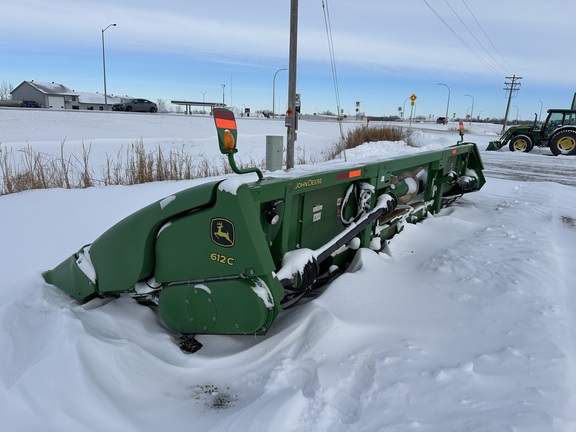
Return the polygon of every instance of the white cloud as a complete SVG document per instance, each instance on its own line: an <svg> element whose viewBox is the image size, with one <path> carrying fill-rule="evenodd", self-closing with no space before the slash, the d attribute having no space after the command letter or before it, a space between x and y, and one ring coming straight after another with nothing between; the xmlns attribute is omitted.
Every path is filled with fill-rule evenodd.
<svg viewBox="0 0 576 432"><path fill-rule="evenodd" d="M576 13L576 3L563 0L540 1L504 2L497 0L418 0L394 2L378 0L328 0L337 66L340 71L352 70L360 76L370 77L387 76L406 81L430 79L432 88L439 78L472 83L489 83L499 98L505 75L523 75L525 85L538 85L542 94L552 87L562 87L564 95L576 85L576 59L572 54L572 41L565 29L572 27L572 18ZM60 0L0 0L4 33L0 41L0 54L16 51L21 58L39 51L81 52L92 53L97 60L101 45L101 30L111 23L118 24L105 32L107 54L143 54L159 60L167 55L188 59L192 63L199 60L228 66L227 76L239 65L253 64L255 69L282 67L288 63L290 1L267 0L199 2L195 1L105 0L94 1ZM330 79L328 44L321 0L300 1L298 46L299 62L310 70L319 64L317 75L326 68L326 79ZM452 29L476 54L471 53L426 4L431 6ZM466 26L455 15L447 4L452 6ZM117 76L117 83L131 78ZM470 30L484 47L483 49L470 34ZM545 95L536 95L534 100L545 99ZM44 77L48 80L64 79L60 77ZM466 6L475 14L473 18Z"/></svg>
<svg viewBox="0 0 576 432"><path fill-rule="evenodd" d="M511 69L520 74L529 72L539 79L558 78L559 73L552 65L559 65L565 73L565 79L574 81L576 60L562 53L570 52L571 42L563 30L572 26L571 18L576 11L576 4L559 0L550 1L545 8L535 0L522 1L520 9L517 2L505 3L495 0L459 2L454 0L450 3L466 26L462 24L445 2L436 1L384 2L380 0L367 0L353 3L342 0L328 1L337 62L372 65L390 69L448 70L489 75L509 73ZM153 1L145 0L120 2L108 0L94 2L67 0L3 0L4 34L12 35L10 43L45 45L61 44L65 46L74 45L96 48L100 43L101 29L113 22L119 24L105 33L109 49L132 51L148 51L186 55L209 54L215 56L242 56L272 58L286 58L288 54L289 1L277 2L258 0L247 2L227 1L209 2ZM328 61L327 39L321 0L300 3L299 58ZM428 7L427 2L476 54L472 54ZM512 67L504 71L493 59L502 64L509 63ZM480 47L469 31L484 45ZM478 56L491 66L486 67ZM470 15L465 5L475 14ZM474 18L483 26L481 30ZM501 62L500 53L506 60ZM490 42L481 31L490 37Z"/></svg>

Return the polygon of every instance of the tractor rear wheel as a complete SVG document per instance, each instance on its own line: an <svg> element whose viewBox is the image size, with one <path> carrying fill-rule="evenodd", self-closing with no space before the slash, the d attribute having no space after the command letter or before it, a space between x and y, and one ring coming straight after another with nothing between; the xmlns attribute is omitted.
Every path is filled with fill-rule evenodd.
<svg viewBox="0 0 576 432"><path fill-rule="evenodd" d="M576 155L576 130L567 129L565 130L561 130L553 134L550 139L549 144L550 149L552 153L556 156L561 154L564 155Z"/></svg>
<svg viewBox="0 0 576 432"><path fill-rule="evenodd" d="M533 143L530 137L525 135L517 135L510 140L509 146L509 150L511 151L530 152L533 147Z"/></svg>

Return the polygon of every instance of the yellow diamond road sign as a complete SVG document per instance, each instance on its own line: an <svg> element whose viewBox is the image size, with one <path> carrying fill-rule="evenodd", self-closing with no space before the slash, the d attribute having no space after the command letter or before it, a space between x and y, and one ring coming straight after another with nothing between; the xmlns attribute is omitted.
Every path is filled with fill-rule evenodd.
<svg viewBox="0 0 576 432"><path fill-rule="evenodd" d="M417 98L418 97L414 94L413 93L410 97L410 99L413 103Z"/></svg>

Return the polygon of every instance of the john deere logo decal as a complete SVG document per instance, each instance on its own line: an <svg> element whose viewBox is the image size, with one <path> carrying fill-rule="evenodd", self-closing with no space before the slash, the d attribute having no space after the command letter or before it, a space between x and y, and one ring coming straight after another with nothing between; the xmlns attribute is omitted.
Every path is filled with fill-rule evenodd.
<svg viewBox="0 0 576 432"><path fill-rule="evenodd" d="M235 243L235 231L234 224L230 221L226 219L222 218L213 218L211 221L211 236L212 242L222 247L233 247Z"/></svg>

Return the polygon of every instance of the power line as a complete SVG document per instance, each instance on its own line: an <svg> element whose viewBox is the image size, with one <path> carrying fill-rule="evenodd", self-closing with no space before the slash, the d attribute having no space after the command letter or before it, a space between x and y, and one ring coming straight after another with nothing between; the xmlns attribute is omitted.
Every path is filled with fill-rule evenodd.
<svg viewBox="0 0 576 432"><path fill-rule="evenodd" d="M427 0L422 0L434 14L448 29L470 52L473 55L488 69L496 76L501 77L501 74L492 66L485 60L459 35L457 31L453 29L451 25L430 5Z"/></svg>
<svg viewBox="0 0 576 432"><path fill-rule="evenodd" d="M460 22L468 32L471 36L478 44L491 59L506 73L506 68L495 58L492 55L485 47L479 39L475 35L464 21L450 4L447 0L445 2ZM469 12L476 21L476 23L480 26L479 22L476 19L469 8L467 7L466 3L464 3L468 9Z"/></svg>
<svg viewBox="0 0 576 432"><path fill-rule="evenodd" d="M484 30L479 21L478 21L473 13L465 1L466 0L462 0L463 3L478 26L492 47L498 54L502 60L508 67L510 71L513 71L513 69L500 52L494 44L491 39L488 35Z"/></svg>
<svg viewBox="0 0 576 432"><path fill-rule="evenodd" d="M340 101L338 81L336 67L334 49L331 26L329 8L328 4L328 0L322 0L322 8L323 6L325 24L328 42L330 55L331 65L333 80L335 93L337 106L337 117L339 120L340 131L342 140L345 138L343 133L340 112Z"/></svg>

